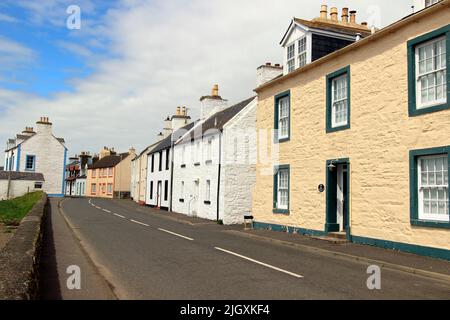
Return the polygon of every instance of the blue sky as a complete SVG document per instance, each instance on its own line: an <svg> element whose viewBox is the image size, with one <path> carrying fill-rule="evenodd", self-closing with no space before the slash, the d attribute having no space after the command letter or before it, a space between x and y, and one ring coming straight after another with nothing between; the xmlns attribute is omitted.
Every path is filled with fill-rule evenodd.
<svg viewBox="0 0 450 320"><path fill-rule="evenodd" d="M108 59L107 50L101 47L85 46L92 36L82 34L77 30L70 30L64 26L69 15L66 11L68 5L66 1L53 2L49 8L53 13L52 14L37 12L22 2L16 1L4 1L0 6L0 36L5 37L25 46L33 52L33 57L26 63L10 68L0 67L0 85L4 88L12 90L20 90L46 97L48 97L57 92L72 92L73 89L69 80L73 78L84 78L93 72L93 68L87 56L78 55L68 49L69 44L75 47L87 47L92 55L102 55ZM113 6L113 1L97 1L94 10L82 10L82 18L91 21L100 21L108 8Z"/></svg>
<svg viewBox="0 0 450 320"><path fill-rule="evenodd" d="M209 93L213 84L219 84L220 94L233 104L254 95L257 67L266 62L281 63L283 51L278 44L293 16L309 19L319 16L321 2L313 0L118 0L1 0L0 5L0 144L44 116L49 117L53 123L55 135L65 138L70 153L74 154L83 151L97 152L102 146L114 147L118 150L125 150L133 146L139 150L155 142L155 138L162 128L164 119L175 112L177 106L187 106L195 120L199 113L199 97ZM410 13L413 0L400 0L396 1L328 0L327 5L357 9L357 21L371 20L374 16L378 27L386 26ZM67 30L67 7L73 4L81 7L81 30Z"/></svg>

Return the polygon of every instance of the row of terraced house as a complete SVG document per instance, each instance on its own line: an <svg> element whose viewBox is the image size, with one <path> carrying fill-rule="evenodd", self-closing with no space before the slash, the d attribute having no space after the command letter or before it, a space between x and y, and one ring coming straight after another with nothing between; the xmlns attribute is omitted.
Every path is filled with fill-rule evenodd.
<svg viewBox="0 0 450 320"><path fill-rule="evenodd" d="M281 64L266 63L256 70L256 89L237 103L231 103L219 93L219 85L214 85L210 94L201 96L199 103L200 114L197 120L191 119L188 107L176 107L174 114L165 118L160 135L138 154L132 148L123 154L106 147L97 155L82 154L67 161L63 140L54 138L52 142L62 165L50 171L39 165L40 154L25 147L46 128L48 136L48 119L41 119L37 133L26 133L10 141L6 154L5 169L44 173L35 182L52 194L112 198L130 198L142 205L230 224L242 224L246 218L252 219L254 228L295 233L317 237L329 237L450 260L449 170L450 156L450 98L448 65L450 46L450 0L415 0L415 12L380 30L358 22L355 11L322 6L319 17L312 20L293 18L281 39L283 58Z"/></svg>
<svg viewBox="0 0 450 320"><path fill-rule="evenodd" d="M176 113L167 119L160 137L132 160L131 196L135 201L145 205L230 224L243 223L245 217L252 216L254 227L315 236L344 238L349 241L450 259L449 183L448 178L450 150L450 116L447 66L450 46L450 1L417 1L416 12L382 29L377 29L356 21L356 12L345 8L341 10L321 6L320 17L312 20L293 18L280 43L283 49L282 65L268 63L258 68L256 93L236 104L231 104L219 94L217 84L209 95L200 97L200 119L191 121L186 108L178 107Z"/></svg>

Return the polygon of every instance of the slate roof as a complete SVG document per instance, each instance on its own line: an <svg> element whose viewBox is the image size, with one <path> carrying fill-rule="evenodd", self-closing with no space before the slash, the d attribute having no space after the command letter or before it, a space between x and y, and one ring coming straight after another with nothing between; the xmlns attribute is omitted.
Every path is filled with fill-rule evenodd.
<svg viewBox="0 0 450 320"><path fill-rule="evenodd" d="M193 128L195 123L193 122L179 129L164 139L147 154L152 154L166 149L171 147L172 143L176 141L180 138L186 133Z"/></svg>
<svg viewBox="0 0 450 320"><path fill-rule="evenodd" d="M317 29L326 31L330 31L344 34L354 36L356 36L359 32L363 37L371 35L371 31L366 27L359 25L348 25L336 24L324 21L316 20L311 21L297 18L293 18L295 22L303 25L309 28Z"/></svg>
<svg viewBox="0 0 450 320"><path fill-rule="evenodd" d="M197 139L214 132L216 130L222 130L225 124L246 107L251 102L255 99L255 97L251 97L237 104L218 112L211 116L204 122L199 126L190 131L188 135L184 137L183 142L187 142L192 140Z"/></svg>
<svg viewBox="0 0 450 320"><path fill-rule="evenodd" d="M10 172L11 176L11 180L30 181L45 181L44 177L42 173L28 172L18 172L12 171ZM7 171L0 171L0 180L8 180L9 172Z"/></svg>
<svg viewBox="0 0 450 320"><path fill-rule="evenodd" d="M114 167L118 164L128 156L129 156L129 153L121 153L123 154L116 155L112 155L106 156L101 159L97 161L92 165L88 167L88 169L92 169L105 168Z"/></svg>

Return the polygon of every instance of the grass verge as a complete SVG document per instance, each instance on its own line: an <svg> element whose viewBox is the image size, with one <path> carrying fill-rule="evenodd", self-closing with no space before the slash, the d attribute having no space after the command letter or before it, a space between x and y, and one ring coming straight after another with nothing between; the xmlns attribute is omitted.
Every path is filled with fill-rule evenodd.
<svg viewBox="0 0 450 320"><path fill-rule="evenodd" d="M32 192L34 193L29 193L21 197L16 198L10 200L0 201L0 223L4 224L8 226L15 226L19 225L21 220L23 219L39 200L41 200L43 196L43 192Z"/></svg>

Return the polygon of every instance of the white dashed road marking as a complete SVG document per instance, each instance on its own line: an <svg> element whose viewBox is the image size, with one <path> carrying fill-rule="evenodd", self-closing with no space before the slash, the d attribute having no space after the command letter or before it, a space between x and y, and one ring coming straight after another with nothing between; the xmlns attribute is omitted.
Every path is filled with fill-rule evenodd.
<svg viewBox="0 0 450 320"><path fill-rule="evenodd" d="M174 235L185 239L188 240L193 241L194 239L178 234L161 228L158 228L158 230Z"/></svg>
<svg viewBox="0 0 450 320"><path fill-rule="evenodd" d="M303 276L301 275L290 272L274 266L258 261L250 258L233 252L217 247L215 247L215 249L241 258L255 263L266 267L292 276L298 278L303 278Z"/></svg>
<svg viewBox="0 0 450 320"><path fill-rule="evenodd" d="M104 212L110 213L112 212L106 209L102 209Z"/></svg>
<svg viewBox="0 0 450 320"><path fill-rule="evenodd" d="M141 225L148 227L149 227L149 225L135 220L130 219L131 222Z"/></svg>
<svg viewBox="0 0 450 320"><path fill-rule="evenodd" d="M114 215L123 219L125 219L125 217L121 215L114 213Z"/></svg>

